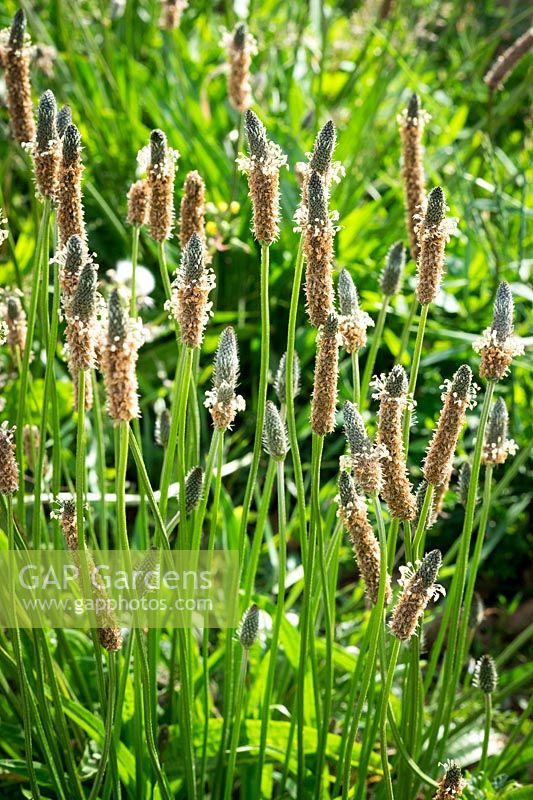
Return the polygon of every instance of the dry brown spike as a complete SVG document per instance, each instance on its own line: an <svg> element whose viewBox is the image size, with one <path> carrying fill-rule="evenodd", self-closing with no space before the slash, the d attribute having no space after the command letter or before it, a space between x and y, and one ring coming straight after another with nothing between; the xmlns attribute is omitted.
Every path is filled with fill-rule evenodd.
<svg viewBox="0 0 533 800"><path fill-rule="evenodd" d="M150 188L147 180L139 180L131 184L127 197L128 202L127 215L127 220L129 224L139 227L145 225L148 220L150 197Z"/></svg>
<svg viewBox="0 0 533 800"><path fill-rule="evenodd" d="M317 335L317 349L315 367L313 393L311 403L311 426L313 433L322 437L333 431L335 427L335 416L337 397L338 363L339 352L338 329L338 319L336 313L331 313Z"/></svg>
<svg viewBox="0 0 533 800"><path fill-rule="evenodd" d="M130 319L126 314L121 302L118 291L114 289L109 298L107 335L102 354L101 365L104 376L107 399L107 409L110 416L116 424L123 422L129 422L139 416L138 387L136 368L139 347L142 343L141 331L137 321Z"/></svg>
<svg viewBox="0 0 533 800"><path fill-rule="evenodd" d="M203 180L197 171L190 171L186 177L183 188L183 194L180 206L180 245L183 252L193 234L197 235L205 246L206 239L205 234L205 185Z"/></svg>
<svg viewBox="0 0 533 800"><path fill-rule="evenodd" d="M257 52L256 40L249 32L245 23L238 23L233 32L225 35L224 40L228 53L228 99L233 108L241 113L246 111L251 106L252 100L252 94L250 82L250 68L252 56Z"/></svg>
<svg viewBox="0 0 533 800"><path fill-rule="evenodd" d="M86 235L82 198L81 181L83 170L83 165L81 159L81 137L76 125L70 124L66 129L62 141L62 154L59 167L58 184L58 203L57 218L60 246L64 246L72 235L78 235L85 243Z"/></svg>
<svg viewBox="0 0 533 800"><path fill-rule="evenodd" d="M27 321L26 314L20 302L19 298L15 293L7 298L5 320L7 327L7 342L16 365L23 357L27 338Z"/></svg>
<svg viewBox="0 0 533 800"><path fill-rule="evenodd" d="M15 427L9 428L8 422L4 421L0 426L0 494L7 495L15 494L18 490L19 482L19 471L15 454L15 443L14 439Z"/></svg>
<svg viewBox="0 0 533 800"><path fill-rule="evenodd" d="M530 27L509 47L498 57L483 79L492 93L502 87L506 80L512 72L517 63L528 53L533 46L533 27Z"/></svg>
<svg viewBox="0 0 533 800"><path fill-rule="evenodd" d="M148 180L150 188L149 227L150 234L154 240L160 243L171 237L174 216L174 209L173 202L175 171L175 162L179 156L178 152L168 148L166 136L161 130L157 129L152 131L149 144L150 158L148 170Z"/></svg>
<svg viewBox="0 0 533 800"><path fill-rule="evenodd" d="M305 282L306 306L310 321L316 327L323 325L334 307L334 295L332 274L333 264L333 240L335 232L328 210L327 204L328 200L327 191L323 181L318 173L314 172L309 179L307 195L308 193L307 219L304 229L303 251L306 258L306 277Z"/></svg>
<svg viewBox="0 0 533 800"><path fill-rule="evenodd" d="M419 254L419 245L416 230L416 216L420 211L424 202L425 194L425 180L423 162L423 148L421 142L425 125L429 118L428 113L421 109L418 96L413 94L406 109L398 118L402 143L402 173L405 197L405 217L412 259L416 262Z"/></svg>
<svg viewBox="0 0 533 800"><path fill-rule="evenodd" d="M12 134L19 144L31 143L34 139L36 131L31 97L30 68L31 47L26 32L26 18L23 10L19 9L14 15L7 42L3 48L2 61L5 72L6 96Z"/></svg>
<svg viewBox="0 0 533 800"><path fill-rule="evenodd" d="M428 604L431 599L436 600L440 594L445 594L444 588L435 582L442 560L441 551L433 550L424 556L423 560L417 563L416 571L411 565L400 567L401 577L399 582L403 590L393 611L390 624L390 628L395 637L403 641L407 641L413 636Z"/></svg>
<svg viewBox="0 0 533 800"><path fill-rule="evenodd" d="M38 192L41 197L55 200L57 192L59 164L60 160L60 146L56 123L57 109L54 93L48 90L41 97L39 102L37 132L33 152L35 176Z"/></svg>
<svg viewBox="0 0 533 800"><path fill-rule="evenodd" d="M416 289L419 302L424 305L434 302L438 294L445 266L445 247L455 226L453 221L445 217L447 208L443 191L440 187L435 187L429 194L417 228L419 251L417 270L417 285Z"/></svg>

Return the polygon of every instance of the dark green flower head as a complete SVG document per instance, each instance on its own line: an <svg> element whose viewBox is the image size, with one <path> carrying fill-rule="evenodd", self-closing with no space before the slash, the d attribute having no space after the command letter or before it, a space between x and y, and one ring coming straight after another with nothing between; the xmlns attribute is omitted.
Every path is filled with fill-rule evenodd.
<svg viewBox="0 0 533 800"><path fill-rule="evenodd" d="M504 281L498 287L493 309L493 317L491 326L491 330L495 332L498 342L502 344L508 339L513 330L514 303L512 293L509 284Z"/></svg>
<svg viewBox="0 0 533 800"><path fill-rule="evenodd" d="M274 381L274 387L279 400L281 404L286 403L286 376L287 372L286 365L286 352L281 357ZM293 399L300 393L300 366L297 354L294 351L293 356L292 381L293 395Z"/></svg>
<svg viewBox="0 0 533 800"><path fill-rule="evenodd" d="M498 676L496 666L493 658L489 655L483 655L477 662L475 671L476 685L486 694L492 694L496 689L498 681Z"/></svg>
<svg viewBox="0 0 533 800"><path fill-rule="evenodd" d="M507 439L508 427L508 412L503 398L499 397L494 404L490 413L487 428L485 440L488 445L500 446L504 445Z"/></svg>
<svg viewBox="0 0 533 800"><path fill-rule="evenodd" d="M400 288L401 280L405 264L406 252L403 242L399 241L392 245L387 254L385 265L381 275L380 287L385 296L392 296L397 294Z"/></svg>
<svg viewBox="0 0 533 800"><path fill-rule="evenodd" d="M268 151L268 141L265 127L254 112L248 109L245 114L245 131L248 144L248 148L251 156L261 162L267 159Z"/></svg>
<svg viewBox="0 0 533 800"><path fill-rule="evenodd" d="M188 242L183 252L182 259L182 268L186 282L198 281L202 276L204 269L204 249L202 241L197 233L193 233Z"/></svg>
<svg viewBox="0 0 533 800"><path fill-rule="evenodd" d="M465 508L467 504L471 475L471 463L467 461L461 465L459 472L458 484L460 501Z"/></svg>
<svg viewBox="0 0 533 800"><path fill-rule="evenodd" d="M65 105L58 111L56 120L58 135L61 140L65 133L68 126L72 124L72 113L70 105Z"/></svg>
<svg viewBox="0 0 533 800"><path fill-rule="evenodd" d="M316 172L323 176L326 174L331 165L332 157L336 142L336 130L333 121L329 120L322 128L317 135L314 146L313 152L309 164L311 171Z"/></svg>
<svg viewBox="0 0 533 800"><path fill-rule="evenodd" d="M343 507L347 507L355 501L357 494L355 484L352 477L346 471L342 471L339 476L338 483L339 494L340 502Z"/></svg>
<svg viewBox="0 0 533 800"><path fill-rule="evenodd" d="M461 365L453 377L450 389L450 391L460 399L463 400L467 399L469 395L471 387L473 374L471 368L467 365Z"/></svg>
<svg viewBox="0 0 533 800"><path fill-rule="evenodd" d="M66 129L62 140L63 146L63 159L67 162L75 161L79 156L81 145L81 137L78 128L73 124L69 124Z"/></svg>
<svg viewBox="0 0 533 800"><path fill-rule="evenodd" d="M10 30L9 41L9 47L14 50L20 49L24 43L26 28L26 19L24 11L22 9L18 9L13 18Z"/></svg>
<svg viewBox="0 0 533 800"><path fill-rule="evenodd" d="M407 394L408 386L407 377L404 368L400 365L395 365L386 378L385 383L385 390L390 397L400 398Z"/></svg>
<svg viewBox="0 0 533 800"><path fill-rule="evenodd" d="M238 382L239 368L237 340L234 329L230 326L223 330L220 336L218 345L214 361L213 378L213 382L216 387L220 386L224 382L234 388Z"/></svg>
<svg viewBox="0 0 533 800"><path fill-rule="evenodd" d="M51 90L47 90L41 96L39 103L36 137L38 149L40 152L48 150L51 142L57 139L56 117L57 111L57 107L55 97Z"/></svg>
<svg viewBox="0 0 533 800"><path fill-rule="evenodd" d="M190 513L198 507L202 495L204 482L204 476L202 468L199 465L191 469L187 474L185 480L185 487L186 509L187 513Z"/></svg>
<svg viewBox="0 0 533 800"><path fill-rule="evenodd" d="M345 433L351 453L355 456L360 455L370 454L372 450L372 445L370 440L367 435L365 425L362 417L355 405L348 400L344 405L343 409Z"/></svg>
<svg viewBox="0 0 533 800"><path fill-rule="evenodd" d="M238 50L242 50L245 46L246 40L247 27L245 23L239 23L234 30L233 43L234 47Z"/></svg>
<svg viewBox="0 0 533 800"><path fill-rule="evenodd" d="M328 219L328 210L327 195L323 181L318 172L313 172L309 180L308 189L308 224L312 227L318 224L325 225Z"/></svg>
<svg viewBox="0 0 533 800"><path fill-rule="evenodd" d="M14 296L10 296L7 300L7 314L9 319L13 321L17 320L20 314L21 310L21 306L20 302L18 298Z"/></svg>
<svg viewBox="0 0 533 800"><path fill-rule="evenodd" d="M127 329L127 319L118 290L114 289L109 296L108 307L109 320L108 333L110 342L121 342L125 340Z"/></svg>
<svg viewBox="0 0 533 800"><path fill-rule="evenodd" d="M420 105L419 104L419 99L417 94L413 93L410 98L407 109L407 118L414 119L418 118Z"/></svg>
<svg viewBox="0 0 533 800"><path fill-rule="evenodd" d="M91 317L94 312L96 303L96 296L97 276L96 271L92 263L88 262L82 269L77 287L73 297L71 309L73 316L83 321L87 321Z"/></svg>
<svg viewBox="0 0 533 800"><path fill-rule="evenodd" d="M265 451L276 461L282 461L285 459L288 449L287 437L284 424L277 408L271 401L267 401L265 412L265 416L263 434L263 440Z"/></svg>
<svg viewBox="0 0 533 800"><path fill-rule="evenodd" d="M155 430L155 440L158 445L164 448L166 448L168 444L170 434L171 422L171 414L168 408L164 408L157 416Z"/></svg>
<svg viewBox="0 0 533 800"><path fill-rule="evenodd" d="M258 605L254 604L245 611L238 630L238 637L241 644L245 649L250 649L257 640L259 625L259 610Z"/></svg>
<svg viewBox="0 0 533 800"><path fill-rule="evenodd" d="M76 235L72 235L67 242L65 252L65 261L64 265L65 271L71 274L78 274L82 266L85 255L85 250L83 242L80 236Z"/></svg>
<svg viewBox="0 0 533 800"><path fill-rule="evenodd" d="M152 167L164 164L167 153L167 139L165 133L159 129L154 129L150 135L150 158Z"/></svg>
<svg viewBox="0 0 533 800"><path fill-rule="evenodd" d="M438 226L443 220L445 216L446 206L444 193L441 187L435 187L430 192L428 196L426 213L425 218L425 225L429 227Z"/></svg>
<svg viewBox="0 0 533 800"><path fill-rule="evenodd" d="M353 315L358 311L359 307L358 297L356 288L352 278L348 270L343 269L339 276L337 291L338 295L340 313L344 316L349 316Z"/></svg>
<svg viewBox="0 0 533 800"><path fill-rule="evenodd" d="M323 331L324 335L331 338L337 335L338 327L338 315L334 312L330 312L323 326Z"/></svg>
<svg viewBox="0 0 533 800"><path fill-rule="evenodd" d="M442 563L442 556L440 551L438 549L431 551L425 555L417 571L417 578L425 589L429 590L435 582L439 570Z"/></svg>
<svg viewBox="0 0 533 800"><path fill-rule="evenodd" d="M443 780L443 787L447 792L449 797L453 797L461 791L463 784L461 770L455 761L449 761L445 766L445 774Z"/></svg>

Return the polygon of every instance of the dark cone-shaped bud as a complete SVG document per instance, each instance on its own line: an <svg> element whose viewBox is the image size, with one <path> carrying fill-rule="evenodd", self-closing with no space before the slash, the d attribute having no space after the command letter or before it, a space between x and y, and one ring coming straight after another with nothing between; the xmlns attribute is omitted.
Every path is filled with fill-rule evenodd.
<svg viewBox="0 0 533 800"><path fill-rule="evenodd" d="M254 604L244 612L238 631L238 637L241 644L245 649L249 649L255 642L258 636L259 622L259 609L257 605Z"/></svg>
<svg viewBox="0 0 533 800"><path fill-rule="evenodd" d="M410 119L414 119L418 118L419 112L419 99L417 94L413 93L409 101L407 109L407 117Z"/></svg>
<svg viewBox="0 0 533 800"><path fill-rule="evenodd" d="M85 254L85 249L81 237L77 235L74 235L69 238L66 246L65 259L65 271L68 273L77 275L79 272L82 266Z"/></svg>
<svg viewBox="0 0 533 800"><path fill-rule="evenodd" d="M454 761L450 761L444 764L445 772L438 785L438 790L434 796L434 800L445 800L454 798L458 798L462 795L465 782L462 777L461 769Z"/></svg>
<svg viewBox="0 0 533 800"><path fill-rule="evenodd" d="M498 676L496 666L493 658L489 655L483 655L477 663L475 672L476 682L480 689L486 694L492 694L496 689L498 681Z"/></svg>
<svg viewBox="0 0 533 800"><path fill-rule="evenodd" d="M355 405L348 400L344 405L343 411L345 432L350 450L353 455L369 453L371 449L371 443L367 435L363 419Z"/></svg>
<svg viewBox="0 0 533 800"><path fill-rule="evenodd" d="M338 329L338 318L335 312L331 312L328 316L324 324L323 329L324 335L330 338L336 336Z"/></svg>
<svg viewBox="0 0 533 800"><path fill-rule="evenodd" d="M57 130L59 138L63 138L64 135L67 129L72 123L72 113L70 105L65 105L58 111L56 120Z"/></svg>
<svg viewBox="0 0 533 800"><path fill-rule="evenodd" d="M441 187L435 187L430 192L428 196L426 213L425 218L425 223L426 227L433 226L437 226L441 223L445 216L446 206L444 193Z"/></svg>
<svg viewBox="0 0 533 800"><path fill-rule="evenodd" d="M327 193L323 182L317 172L313 172L309 180L308 191L308 223L311 227L317 224L326 224L328 217Z"/></svg>
<svg viewBox="0 0 533 800"><path fill-rule="evenodd" d="M286 352L281 357L274 381L274 387L279 400L282 404L286 402L286 377L287 373L286 364ZM293 353L292 379L293 399L299 394L300 388L300 366L298 357L296 353Z"/></svg>
<svg viewBox="0 0 533 800"><path fill-rule="evenodd" d="M74 317L84 321L89 319L93 313L95 308L97 279L96 271L91 263L87 263L82 270L80 275L79 282L73 297L71 308L71 315Z"/></svg>
<svg viewBox="0 0 533 800"><path fill-rule="evenodd" d="M12 296L7 299L7 314L9 319L13 321L17 320L20 314L21 310L21 305L17 297Z"/></svg>
<svg viewBox="0 0 533 800"><path fill-rule="evenodd" d="M357 292L355 285L351 276L347 270L343 269L339 276L337 291L338 295L340 312L342 316L350 316L356 313L359 307Z"/></svg>
<svg viewBox="0 0 533 800"><path fill-rule="evenodd" d="M185 480L185 487L186 509L187 513L189 513L196 509L202 496L204 480L204 476L202 468L200 466L196 466L187 473Z"/></svg>
<svg viewBox="0 0 533 800"><path fill-rule="evenodd" d="M425 555L417 571L417 576L422 586L426 589L430 589L435 582L439 570L442 563L442 554L438 549L431 551Z"/></svg>
<svg viewBox="0 0 533 800"><path fill-rule="evenodd" d="M158 445L164 448L166 448L168 444L170 434L171 422L171 414L169 410L165 408L161 412L156 418L155 433L155 440Z"/></svg>
<svg viewBox="0 0 533 800"><path fill-rule="evenodd" d="M487 445L492 446L501 446L507 441L508 425L509 419L507 409L503 398L499 397L496 401L491 410L488 422L485 440Z"/></svg>
<svg viewBox="0 0 533 800"><path fill-rule="evenodd" d="M461 365L453 377L451 388L451 392L458 398L462 400L466 399L468 397L471 387L473 374L471 368L467 365Z"/></svg>
<svg viewBox="0 0 533 800"><path fill-rule="evenodd" d="M70 162L74 161L78 158L81 145L81 136L78 129L74 124L70 124L66 128L63 139L63 158L65 162Z"/></svg>
<svg viewBox="0 0 533 800"><path fill-rule="evenodd" d="M204 268L204 263L205 257L203 244L199 236L193 232L183 254L183 261L184 275L187 282L195 281L199 280L202 275Z"/></svg>
<svg viewBox="0 0 533 800"><path fill-rule="evenodd" d="M213 378L214 385L218 387L224 382L234 389L238 379L239 369L237 341L233 327L228 327L221 332L217 350L214 361Z"/></svg>
<svg viewBox="0 0 533 800"><path fill-rule="evenodd" d="M395 365L391 370L385 381L385 391L392 397L401 397L407 393L408 385L407 377L404 368L400 365Z"/></svg>
<svg viewBox="0 0 533 800"><path fill-rule="evenodd" d="M336 142L336 130L333 121L329 120L319 132L316 138L313 151L309 165L311 171L319 173L321 175L325 175L330 167L333 153Z"/></svg>
<svg viewBox="0 0 533 800"><path fill-rule="evenodd" d="M470 462L464 462L459 471L458 485L460 502L466 508L468 497L471 475L471 466Z"/></svg>
<svg viewBox="0 0 533 800"><path fill-rule="evenodd" d="M167 146L167 139L165 133L159 129L154 129L150 135L150 154L152 167L155 165L162 164L166 158Z"/></svg>
<svg viewBox="0 0 533 800"><path fill-rule="evenodd" d="M15 14L12 21L9 37L9 47L15 50L19 49L23 46L26 28L26 18L23 10L19 9Z"/></svg>
<svg viewBox="0 0 533 800"><path fill-rule="evenodd" d="M265 450L275 461L281 461L285 459L288 449L287 437L284 424L277 408L270 400L266 404L263 434L263 441Z"/></svg>
<svg viewBox="0 0 533 800"><path fill-rule="evenodd" d="M342 506L347 507L354 502L357 494L355 484L352 477L346 472L344 471L340 473L338 483L339 495L340 501Z"/></svg>
<svg viewBox="0 0 533 800"><path fill-rule="evenodd" d="M51 90L47 90L42 94L39 102L38 113L37 130L36 134L38 151L47 151L51 142L57 138L56 118L57 108L55 97Z"/></svg>
<svg viewBox="0 0 533 800"><path fill-rule="evenodd" d="M498 287L494 304L493 315L491 330L495 332L498 342L502 344L508 339L512 332L513 328L513 322L514 306L512 293L509 284L504 281Z"/></svg>
<svg viewBox="0 0 533 800"><path fill-rule="evenodd" d="M239 23L236 27L234 31L233 44L236 49L241 50L244 48L246 40L247 27L245 23Z"/></svg>
<svg viewBox="0 0 533 800"><path fill-rule="evenodd" d="M265 127L254 112L248 109L245 114L245 129L250 155L260 161L266 158L267 154L267 135Z"/></svg>
<svg viewBox="0 0 533 800"><path fill-rule="evenodd" d="M381 277L380 286L382 291L385 296L392 296L398 293L405 264L406 256L406 251L403 242L396 242L389 250L386 259L385 265Z"/></svg>
<svg viewBox="0 0 533 800"><path fill-rule="evenodd" d="M110 295L108 305L108 311L109 315L108 328L109 341L113 342L124 341L127 331L127 320L124 308L123 308L118 290L114 289Z"/></svg>

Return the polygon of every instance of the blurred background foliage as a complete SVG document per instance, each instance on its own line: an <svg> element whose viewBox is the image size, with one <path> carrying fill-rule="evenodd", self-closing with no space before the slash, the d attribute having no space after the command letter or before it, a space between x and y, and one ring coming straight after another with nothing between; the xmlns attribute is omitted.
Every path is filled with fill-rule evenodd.
<svg viewBox="0 0 533 800"><path fill-rule="evenodd" d="M54 48L49 64L35 63L32 74L35 96L52 87L60 104L68 102L84 139L85 201L91 248L97 253L101 279L130 254L130 232L125 224L126 192L136 173L136 155L154 127L162 127L181 156L176 184L176 206L186 172L196 168L205 179L209 204L208 230L217 278L215 313L201 355L199 401L210 381L211 360L222 326L236 325L242 361L241 391L253 411L259 366L259 255L250 233L250 210L246 182L233 166L240 118L228 105L221 30L246 17L260 52L252 60L254 107L290 160L281 180L283 215L280 238L271 254L271 368L274 373L285 346L289 299L298 239L292 219L299 197L293 167L311 147L317 129L331 116L339 129L336 156L346 167L346 176L334 190L331 204L339 213L336 270L347 267L356 281L363 308L375 317L380 305L379 276L388 247L400 238L406 241L397 116L414 90L431 116L425 135L427 186L442 184L459 227L448 248L448 270L438 302L431 309L417 397L418 407L411 456L413 480L419 479L420 462L441 404L439 385L464 361L477 373L478 359L470 344L489 323L497 282L508 279L516 298L516 333L526 337L533 292L528 281L532 239L527 170L531 170L531 55L525 57L491 103L482 78L495 57L532 23L526 4L517 1L439 2L435 0L397 0L386 19L379 18L382 3L267 0L244 2L191 2L175 32L160 31L158 1L51 0L22 3L34 43ZM525 456L531 437L532 363L527 356L514 363L511 375L497 387L510 411L511 433L521 447L521 466L493 508L479 587L493 614L520 614L519 631L533 615L531 549L533 541L528 508L532 484ZM0 255L0 280L3 285L22 280L32 267L35 202L29 192L23 155L8 139L7 111L0 112L0 199L9 220L11 243ZM159 475L161 451L153 447L154 400L166 394L175 366L175 342L164 320L162 287L157 279L142 317L151 323L150 339L141 352L139 371L146 461L151 475ZM302 302L296 345L302 367L302 390L296 409L305 474L310 457L309 407L314 357L314 333L306 323ZM244 413L231 437L230 456L234 467L225 480L223 504L228 509L241 502L246 474L239 461L250 449L255 414ZM375 372L387 371L394 362L414 285L414 263L408 262L402 293L393 302ZM432 530L430 539L446 552L459 535L463 511L457 502L454 476L442 518ZM344 438L340 429L326 440L323 493L332 496ZM70 388L66 372L56 386L62 402L65 461L72 460L73 435ZM471 453L478 411L474 409L458 452L457 465ZM156 251L147 236L142 237L141 262L157 276ZM340 398L351 394L349 359L341 365ZM6 25L19 4L8 0L0 11L0 24ZM171 264L179 264L178 243L173 239L168 248ZM201 414L206 443L209 433L206 415ZM4 387L8 405L17 401ZM500 480L513 459L495 475Z"/></svg>

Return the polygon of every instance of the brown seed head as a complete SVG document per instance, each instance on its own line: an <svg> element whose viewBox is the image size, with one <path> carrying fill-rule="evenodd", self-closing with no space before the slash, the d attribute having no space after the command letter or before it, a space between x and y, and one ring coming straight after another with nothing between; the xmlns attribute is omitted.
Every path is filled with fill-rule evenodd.
<svg viewBox="0 0 533 800"><path fill-rule="evenodd" d="M483 79L492 93L503 86L506 80L513 71L518 62L528 53L533 45L533 27L531 27L523 34L509 47L502 53L498 57Z"/></svg>
<svg viewBox="0 0 533 800"><path fill-rule="evenodd" d="M171 316L179 322L181 342L186 346L193 348L200 348L203 340L204 331L211 313L212 304L208 299L209 293L215 286L214 273L205 265L205 249L201 238L194 232L182 253L181 266L172 285L172 292L170 300L165 305Z"/></svg>
<svg viewBox="0 0 533 800"><path fill-rule="evenodd" d="M146 224L148 219L150 199L150 188L147 180L138 180L131 185L127 196L128 201L127 220L131 225L138 226L142 226Z"/></svg>
<svg viewBox="0 0 533 800"><path fill-rule="evenodd" d="M396 364L385 379L381 389L376 396L380 401L378 420L377 442L383 445L388 453L388 457L383 458L381 464L383 480L381 494L388 505L392 516L404 521L412 521L416 515L416 501L412 491L412 486L407 475L406 458L404 450L402 428L404 415L407 404L407 377L402 366Z"/></svg>
<svg viewBox="0 0 533 800"><path fill-rule="evenodd" d="M462 777L461 768L453 761L449 761L443 765L445 770L444 774L439 783L437 791L432 800L455 800L461 796L466 783Z"/></svg>
<svg viewBox="0 0 533 800"><path fill-rule="evenodd" d="M387 451L381 443L374 445L368 437L363 419L355 405L348 400L344 405L343 410L345 433L350 452L350 464L356 483L365 493L370 494L381 491L382 477L381 461L387 456Z"/></svg>
<svg viewBox="0 0 533 800"><path fill-rule="evenodd" d="M245 402L242 396L236 394L236 390L239 374L238 345L233 327L226 327L220 336L213 367L213 389L206 392L205 406L209 409L215 427L220 430L228 429L232 425L237 412L245 410Z"/></svg>
<svg viewBox="0 0 533 800"><path fill-rule="evenodd" d="M161 0L161 6L160 27L165 30L171 31L179 27L184 10L189 6L187 0Z"/></svg>
<svg viewBox="0 0 533 800"><path fill-rule="evenodd" d="M107 401L107 411L116 424L120 422L128 422L139 416L138 389L136 370L139 347L142 342L139 329L132 320L128 318L122 304L116 288L109 297L108 314L108 327L107 340L102 355L102 369L104 373Z"/></svg>
<svg viewBox="0 0 533 800"><path fill-rule="evenodd" d="M33 152L35 175L37 187L40 196L54 200L57 193L58 175L60 159L60 149L59 138L56 125L57 106L53 92L48 90L41 96L39 104L36 140Z"/></svg>
<svg viewBox="0 0 533 800"><path fill-rule="evenodd" d="M30 47L26 37L26 18L23 10L19 9L14 15L7 44L3 51L3 64L5 71L6 96L12 134L19 144L33 142L36 133L31 96L30 71Z"/></svg>
<svg viewBox="0 0 533 800"><path fill-rule="evenodd" d="M417 95L413 94L409 102L408 108L399 116L400 133L402 141L402 153L403 157L402 170L405 198L405 216L412 259L417 261L419 251L419 244L416 231L416 216L420 211L424 201L424 194L425 180L423 162L423 150L421 142L425 124L429 116L421 109Z"/></svg>
<svg viewBox="0 0 533 800"><path fill-rule="evenodd" d="M239 23L235 28L232 35L227 36L226 41L228 52L228 99L233 108L242 113L250 107L252 100L252 95L250 81L250 67L252 55L256 53L256 44L255 40L248 31L245 23Z"/></svg>
<svg viewBox="0 0 533 800"><path fill-rule="evenodd" d="M417 279L417 296L420 303L425 305L434 301L438 293L445 265L445 247L452 229L450 221L445 217L446 205L443 190L439 187L432 189L428 196L425 213L417 228L419 251Z"/></svg>
<svg viewBox="0 0 533 800"><path fill-rule="evenodd" d="M27 335L27 320L25 312L18 297L14 294L7 298L6 306L7 342L10 348L15 364L19 358L22 359L26 345Z"/></svg>
<svg viewBox="0 0 533 800"><path fill-rule="evenodd" d="M62 141L62 155L59 167L58 184L58 203L57 220L61 247L65 244L71 236L76 235L86 242L86 234L82 201L81 180L83 169L81 158L81 137L76 126L71 124L66 129Z"/></svg>
<svg viewBox="0 0 533 800"><path fill-rule="evenodd" d="M451 382L447 381L444 385L445 390L442 396L443 404L438 423L431 440L424 463L423 472L425 479L434 486L439 486L447 481L458 439L466 418L466 410L474 405L476 388L472 381L472 371L468 365L462 365L455 374Z"/></svg>
<svg viewBox="0 0 533 800"><path fill-rule="evenodd" d="M410 566L400 568L402 575L400 583L403 587L403 591L393 612L390 625L392 633L400 640L409 640L415 632L418 624L421 619L430 599L436 599L440 593L445 591L435 582L442 560L441 551L435 550L426 555L415 572Z"/></svg>
<svg viewBox="0 0 533 800"><path fill-rule="evenodd" d="M314 383L311 405L311 429L317 436L324 436L335 429L335 415L337 396L338 362L338 318L334 312L329 314L324 324L317 335L317 351L315 364Z"/></svg>
<svg viewBox="0 0 533 800"><path fill-rule="evenodd" d="M327 191L323 181L319 174L315 172L310 177L308 185L308 195L307 218L304 230L304 238L303 247L306 260L306 283L305 288L308 314L311 323L317 327L324 324L328 316L334 308L334 297L332 276L333 256L333 240L335 231L329 215Z"/></svg>
<svg viewBox="0 0 533 800"><path fill-rule="evenodd" d="M341 472L339 479L339 515L351 540L358 569L364 582L367 596L374 605L377 601L380 577L380 554L379 545L368 519L366 503L363 498L357 495L352 478L345 472ZM385 604L389 603L391 599L390 577L386 575Z"/></svg>
<svg viewBox="0 0 533 800"><path fill-rule="evenodd" d="M180 208L180 245L182 250L186 247L192 235L195 234L200 238L205 247L205 186L200 174L196 171L192 171L187 174L183 188L183 195Z"/></svg>
<svg viewBox="0 0 533 800"><path fill-rule="evenodd" d="M173 201L176 152L168 149L166 136L161 130L157 129L150 134L150 165L148 171L148 180L150 188L149 228L151 237L160 243L169 238L170 239L174 217Z"/></svg>
<svg viewBox="0 0 533 800"><path fill-rule="evenodd" d="M15 427L9 428L7 421L4 421L0 426L0 494L14 494L18 491L19 481L19 472L15 454L15 444L14 437Z"/></svg>

